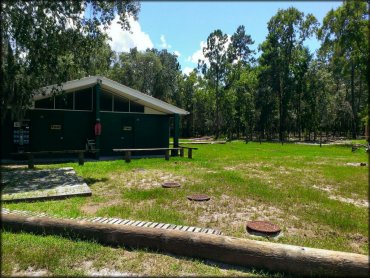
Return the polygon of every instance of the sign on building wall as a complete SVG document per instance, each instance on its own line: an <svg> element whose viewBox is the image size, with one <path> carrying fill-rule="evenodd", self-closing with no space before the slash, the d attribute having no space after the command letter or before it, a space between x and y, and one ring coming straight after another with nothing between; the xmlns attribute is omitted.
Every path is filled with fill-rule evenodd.
<svg viewBox="0 0 370 278"><path fill-rule="evenodd" d="M29 121L25 121L21 122L14 122L13 139L13 143L20 146L27 145L29 144L30 134L30 132Z"/></svg>
<svg viewBox="0 0 370 278"><path fill-rule="evenodd" d="M123 131L132 131L132 127L130 126L123 126Z"/></svg>
<svg viewBox="0 0 370 278"><path fill-rule="evenodd" d="M50 125L50 129L53 130L61 130L62 128L62 126L60 125L53 124L55 125Z"/></svg>

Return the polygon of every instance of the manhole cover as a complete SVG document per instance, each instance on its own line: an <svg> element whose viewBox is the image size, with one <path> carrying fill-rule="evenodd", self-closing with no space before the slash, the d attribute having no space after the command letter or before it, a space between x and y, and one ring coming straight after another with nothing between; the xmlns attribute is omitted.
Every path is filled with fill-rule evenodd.
<svg viewBox="0 0 370 278"><path fill-rule="evenodd" d="M162 187L165 188L176 188L180 187L180 184L176 182L166 182L162 184Z"/></svg>
<svg viewBox="0 0 370 278"><path fill-rule="evenodd" d="M360 165L361 166L366 166L366 163L361 162Z"/></svg>
<svg viewBox="0 0 370 278"><path fill-rule="evenodd" d="M195 194L187 196L188 199L194 201L206 201L210 200L210 197L208 195L202 194Z"/></svg>
<svg viewBox="0 0 370 278"><path fill-rule="evenodd" d="M250 221L252 222L248 222L246 227L248 232L252 234L264 235L271 236L275 236L279 234L281 230L278 226L270 222L264 221Z"/></svg>

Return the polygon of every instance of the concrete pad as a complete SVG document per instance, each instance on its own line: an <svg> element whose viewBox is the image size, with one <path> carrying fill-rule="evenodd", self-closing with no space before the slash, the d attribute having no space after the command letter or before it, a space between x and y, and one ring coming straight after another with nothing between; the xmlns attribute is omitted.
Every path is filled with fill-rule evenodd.
<svg viewBox="0 0 370 278"><path fill-rule="evenodd" d="M18 170L1 172L2 178L1 184L2 188L2 202L10 202L29 201L55 199L65 198L75 196L91 196L92 192L82 178L77 176L75 171L70 167L65 167L67 168L35 170Z"/></svg>

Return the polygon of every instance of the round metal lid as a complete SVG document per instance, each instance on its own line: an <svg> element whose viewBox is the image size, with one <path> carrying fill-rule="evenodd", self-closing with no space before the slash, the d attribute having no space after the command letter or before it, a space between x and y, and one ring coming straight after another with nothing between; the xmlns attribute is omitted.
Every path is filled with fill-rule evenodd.
<svg viewBox="0 0 370 278"><path fill-rule="evenodd" d="M276 225L270 222L264 221L251 221L247 223L246 227L248 232L253 233L255 233L267 235L276 235L280 233L281 229Z"/></svg>
<svg viewBox="0 0 370 278"><path fill-rule="evenodd" d="M204 194L193 194L186 197L188 198L188 199L192 201L206 201L210 200L210 197L208 195Z"/></svg>
<svg viewBox="0 0 370 278"><path fill-rule="evenodd" d="M162 187L165 188L176 188L180 187L180 184L176 182L166 182L162 184Z"/></svg>

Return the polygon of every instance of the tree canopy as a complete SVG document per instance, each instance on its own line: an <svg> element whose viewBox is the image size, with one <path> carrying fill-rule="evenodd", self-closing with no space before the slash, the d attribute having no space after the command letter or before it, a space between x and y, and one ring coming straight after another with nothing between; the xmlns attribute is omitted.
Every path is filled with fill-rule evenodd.
<svg viewBox="0 0 370 278"><path fill-rule="evenodd" d="M4 89L0 98L2 114L2 118L6 117L7 111L20 112L29 104L30 98L36 89L46 85L63 82L69 79L81 77L102 70L102 66L109 66L111 51L106 44L106 36L103 31L118 14L122 28L128 30L130 27L128 17L137 18L140 7L139 2L129 0L112 2L92 0L80 1L22 1L4 1L1 5L1 34L2 48L1 55L3 63L1 69L2 82Z"/></svg>
<svg viewBox="0 0 370 278"><path fill-rule="evenodd" d="M364 134L368 108L369 75L366 70L369 51L369 42L366 38L369 31L367 5L361 1L344 1L341 6L328 12L321 23L311 14L306 14L293 7L279 10L268 22L266 39L258 46L258 52L253 51L256 47L253 39L248 33L250 26L240 25L233 34L228 34L219 29L210 32L203 50L204 57L190 74L183 74L176 55L165 49L149 49L139 52L135 47L128 52L115 53L110 49L104 30L118 14L123 29L130 29L128 18L138 16L140 5L135 1L96 1L88 0L81 2L70 1L60 2L36 1L31 2L11 1L2 4L3 10L1 14L2 62L1 72L4 88L1 98L1 108L18 107L11 111L24 111L35 88L90 75L101 74L150 95L186 109L191 114L181 119L182 136L214 135L218 137L253 139L284 140L291 138L317 140L318 136L342 136L355 138ZM321 44L317 52L313 52L307 46L307 39L317 36Z"/></svg>

